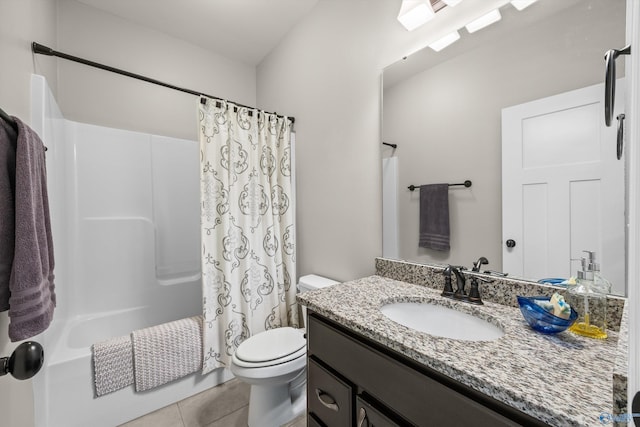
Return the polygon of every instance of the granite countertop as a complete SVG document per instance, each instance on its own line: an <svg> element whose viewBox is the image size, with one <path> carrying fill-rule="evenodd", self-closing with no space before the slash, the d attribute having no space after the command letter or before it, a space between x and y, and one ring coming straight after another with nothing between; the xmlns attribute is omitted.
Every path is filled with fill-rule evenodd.
<svg viewBox="0 0 640 427"><path fill-rule="evenodd" d="M319 290L298 294L298 301L310 309L410 358L551 425L557 426L574 425L602 425L599 419L601 413L611 414L613 410L612 395L614 366L617 354L618 332L608 331L609 337L605 340L596 340L578 336L566 331L556 335L543 335L532 330L525 321L518 308L487 302L482 307L441 297L439 290L377 276L371 276ZM404 301L430 302L448 306L484 319L502 328L505 332L504 336L494 341L474 342L438 337L415 331L394 322L383 315L378 308L385 303Z"/></svg>

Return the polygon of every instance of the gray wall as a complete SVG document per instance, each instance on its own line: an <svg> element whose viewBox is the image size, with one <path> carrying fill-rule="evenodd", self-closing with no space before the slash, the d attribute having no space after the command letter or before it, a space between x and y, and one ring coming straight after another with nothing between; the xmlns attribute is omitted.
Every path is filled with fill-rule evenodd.
<svg viewBox="0 0 640 427"><path fill-rule="evenodd" d="M399 160L399 188L400 258L414 261L459 264L468 266L481 255L487 257L493 270L502 270L501 115L502 108L603 82L604 78L603 53L613 46L625 46L625 0L580 0L576 5L536 24L520 26L506 37L500 37L491 43L454 57L384 90L384 140L400 144L393 153ZM474 181L470 190L461 187L450 190L451 248L450 252L440 252L417 247L419 191L409 192L406 186L445 182L462 182L466 179ZM513 11L509 19L519 19L518 12ZM622 61L617 76L623 76Z"/></svg>
<svg viewBox="0 0 640 427"><path fill-rule="evenodd" d="M0 58L2 58L2 67L0 81L0 107L9 114L16 116L30 124L31 105L30 100L30 74L35 73L45 75L55 92L57 83L57 74L55 65L49 64L39 58L33 58L30 49L30 43L35 40L55 46L56 36L56 3L49 0L0 0L0 14L2 21L0 28ZM9 377L0 378L0 424L8 426L33 426L33 404L31 380L19 381ZM0 357L9 356L17 344L10 343L8 337L8 315L4 311L0 316Z"/></svg>
<svg viewBox="0 0 640 427"><path fill-rule="evenodd" d="M296 116L297 146L298 274L316 273L344 281L374 273L373 257L382 255L381 186L381 77L383 68L446 34L448 28L462 26L483 11L468 11L470 7L480 8L479 2L464 2L456 7L454 17L451 8L429 24L412 32L405 31L396 20L400 2L384 0L322 0L258 66L258 103L262 108L280 111ZM487 11L507 0L484 0L481 5Z"/></svg>
<svg viewBox="0 0 640 427"><path fill-rule="evenodd" d="M380 111L379 83L380 79L375 42L367 39L370 28L380 16L368 13L366 23L359 22L352 28L350 18L365 10L361 1L338 2L321 0L309 15L258 67L258 103L266 109L272 108L295 115L296 147L298 274L315 273L339 280L346 280L371 274L374 269L373 258L381 254L379 117Z"/></svg>
<svg viewBox="0 0 640 427"><path fill-rule="evenodd" d="M256 99L255 68L226 58L191 44L72 0L59 0L58 47L60 51L149 77L178 86L253 106ZM58 101L65 118L86 123L175 137L197 140L196 113L197 97L83 65L59 59L48 59L57 62L59 68Z"/></svg>

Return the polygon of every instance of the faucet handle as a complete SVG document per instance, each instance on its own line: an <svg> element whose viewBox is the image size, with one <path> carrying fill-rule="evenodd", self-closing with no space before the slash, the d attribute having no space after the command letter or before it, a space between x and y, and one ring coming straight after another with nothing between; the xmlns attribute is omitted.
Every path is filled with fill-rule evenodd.
<svg viewBox="0 0 640 427"><path fill-rule="evenodd" d="M483 305L480 294L478 280L488 283L494 282L486 279L473 276L471 279L471 285L469 294L468 299L469 303L479 305Z"/></svg>
<svg viewBox="0 0 640 427"><path fill-rule="evenodd" d="M444 282L445 282L443 291L441 295L446 297L450 297L454 294L452 286L451 278L452 266L449 265L444 269L443 274L445 277Z"/></svg>

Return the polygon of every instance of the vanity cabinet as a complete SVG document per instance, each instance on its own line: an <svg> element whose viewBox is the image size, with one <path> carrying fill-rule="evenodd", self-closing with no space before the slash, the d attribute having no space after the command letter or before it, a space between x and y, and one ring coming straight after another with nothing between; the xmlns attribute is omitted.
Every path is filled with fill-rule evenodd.
<svg viewBox="0 0 640 427"><path fill-rule="evenodd" d="M349 426L367 427L407 426L516 426L520 425L543 426L542 422L433 370L309 310L308 319L308 378L307 391L308 426L340 427Z"/></svg>

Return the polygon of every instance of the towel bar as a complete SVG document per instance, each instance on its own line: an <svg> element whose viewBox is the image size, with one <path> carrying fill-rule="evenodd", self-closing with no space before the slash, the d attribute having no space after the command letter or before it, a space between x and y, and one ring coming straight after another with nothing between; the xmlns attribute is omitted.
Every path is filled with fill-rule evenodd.
<svg viewBox="0 0 640 427"><path fill-rule="evenodd" d="M462 186L467 187L467 188L472 186L472 182L469 180L465 180L464 183L460 183L448 184L449 187L454 186ZM420 186L410 185L407 188L411 191L413 191L420 188Z"/></svg>

